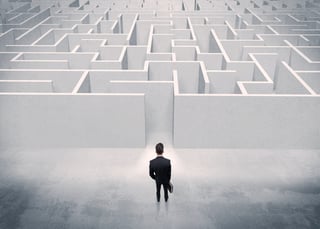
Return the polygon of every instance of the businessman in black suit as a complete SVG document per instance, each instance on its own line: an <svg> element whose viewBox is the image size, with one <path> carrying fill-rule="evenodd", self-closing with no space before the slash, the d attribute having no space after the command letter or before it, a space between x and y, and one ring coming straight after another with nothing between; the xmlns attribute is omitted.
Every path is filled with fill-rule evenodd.
<svg viewBox="0 0 320 229"><path fill-rule="evenodd" d="M149 169L149 173L150 177L156 181L156 193L157 201L160 202L160 195L161 185L163 186L164 192L165 201L167 202L168 200L168 192L169 184L171 177L171 165L170 160L165 158L162 156L164 149L164 147L162 143L158 143L155 148L157 154L156 158L150 161Z"/></svg>

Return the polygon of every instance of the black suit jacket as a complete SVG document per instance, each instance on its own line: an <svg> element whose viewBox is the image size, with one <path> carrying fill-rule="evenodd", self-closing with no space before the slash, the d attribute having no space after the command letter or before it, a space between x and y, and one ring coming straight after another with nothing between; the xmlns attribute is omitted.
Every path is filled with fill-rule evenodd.
<svg viewBox="0 0 320 229"><path fill-rule="evenodd" d="M154 159L150 161L149 170L149 174L151 178L156 180L156 181L164 184L168 184L171 178L171 165L170 160L165 158L161 156L159 156Z"/></svg>

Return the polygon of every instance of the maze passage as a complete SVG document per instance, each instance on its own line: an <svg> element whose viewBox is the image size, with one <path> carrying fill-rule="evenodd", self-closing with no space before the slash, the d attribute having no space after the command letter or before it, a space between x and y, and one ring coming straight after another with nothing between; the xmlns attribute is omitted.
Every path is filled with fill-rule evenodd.
<svg viewBox="0 0 320 229"><path fill-rule="evenodd" d="M154 141L164 141L178 147L232 148L320 148L320 142L320 24L320 2L315 0L119 0L81 0L11 1L1 0L0 47L0 144L4 146L60 146L83 147L142 147Z"/></svg>

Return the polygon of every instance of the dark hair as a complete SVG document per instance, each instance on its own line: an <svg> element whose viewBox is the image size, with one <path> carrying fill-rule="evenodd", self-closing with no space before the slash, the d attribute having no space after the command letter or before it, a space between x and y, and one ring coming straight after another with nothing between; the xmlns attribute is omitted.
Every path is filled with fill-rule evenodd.
<svg viewBox="0 0 320 229"><path fill-rule="evenodd" d="M162 154L163 152L164 147L162 143L158 143L155 148L156 149L156 153L158 154Z"/></svg>

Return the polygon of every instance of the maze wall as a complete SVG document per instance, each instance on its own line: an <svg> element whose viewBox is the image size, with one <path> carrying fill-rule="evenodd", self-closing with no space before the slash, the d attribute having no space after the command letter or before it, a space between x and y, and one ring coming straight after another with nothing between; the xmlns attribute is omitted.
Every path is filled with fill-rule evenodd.
<svg viewBox="0 0 320 229"><path fill-rule="evenodd" d="M85 147L142 147L154 141L172 142L175 147L240 148L320 148L320 2L316 0L160 0L61 0L13 1L1 0L0 47L0 146L29 146Z"/></svg>

